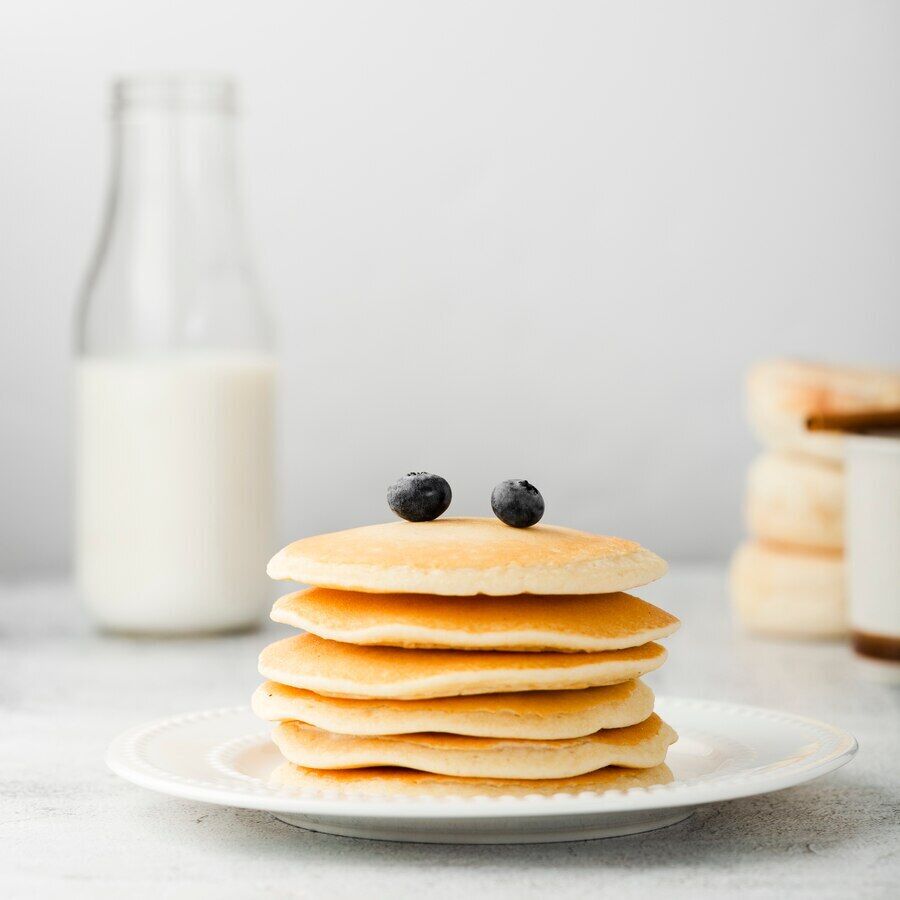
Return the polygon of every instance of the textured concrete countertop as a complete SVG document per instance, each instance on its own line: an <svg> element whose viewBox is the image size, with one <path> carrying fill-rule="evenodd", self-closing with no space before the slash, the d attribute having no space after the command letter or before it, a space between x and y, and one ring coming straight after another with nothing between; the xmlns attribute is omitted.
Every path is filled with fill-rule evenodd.
<svg viewBox="0 0 900 900"><path fill-rule="evenodd" d="M577 843L509 846L418 845L357 840L307 832L280 823L267 814L181 801L137 788L105 770L104 749L115 733L147 719L189 710L241 703L258 683L254 665L259 648L283 627L228 638L161 642L96 635L84 621L70 587L60 582L0 587L0 896L17 897L384 897L692 897L753 896L878 897L894 892L900 876L900 691L856 678L851 654L845 645L762 642L735 635L730 624L722 569L678 569L640 594L683 617L683 630L669 641L670 661L649 679L656 692L769 706L822 719L849 729L860 740L861 752L848 766L815 782L774 794L709 806L678 826L637 836Z"/></svg>

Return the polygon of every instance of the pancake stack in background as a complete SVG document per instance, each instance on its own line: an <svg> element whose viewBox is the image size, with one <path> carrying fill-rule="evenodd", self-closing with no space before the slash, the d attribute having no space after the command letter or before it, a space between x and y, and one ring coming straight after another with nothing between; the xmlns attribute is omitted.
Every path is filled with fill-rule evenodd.
<svg viewBox="0 0 900 900"><path fill-rule="evenodd" d="M253 695L254 712L275 724L272 737L286 760L273 775L273 784L367 795L507 795L629 788L669 782L673 777L663 761L676 733L653 713L654 695L639 678L664 663L667 651L655 641L677 630L675 617L623 591L655 580L667 570L663 560L633 542L544 525L517 530L492 519L446 518L428 522L399 521L313 537L290 544L270 561L270 576L315 585L277 600L271 618L305 631L271 644L260 654L259 671L267 680Z"/></svg>
<svg viewBox="0 0 900 900"><path fill-rule="evenodd" d="M900 372L861 370L783 360L762 362L750 370L747 381L747 408L752 429L766 449L750 467L744 505L746 527L751 537L738 548L731 565L732 600L738 620L749 630L766 635L799 638L835 638L847 632L843 532L844 500L843 438L838 434L809 431L807 422L812 416L880 411L900 405Z"/></svg>

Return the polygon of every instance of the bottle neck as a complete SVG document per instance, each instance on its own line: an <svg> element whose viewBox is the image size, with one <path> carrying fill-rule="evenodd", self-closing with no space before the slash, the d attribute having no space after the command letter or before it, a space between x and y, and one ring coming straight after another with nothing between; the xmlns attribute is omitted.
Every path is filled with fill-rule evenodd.
<svg viewBox="0 0 900 900"><path fill-rule="evenodd" d="M272 345L269 323L260 305L256 280L247 245L237 183L236 134L232 86L226 82L161 79L123 82L116 87L113 127L112 179L101 238L89 271L79 308L77 331L80 352L97 354L166 352L185 349L262 350Z"/></svg>
<svg viewBox="0 0 900 900"><path fill-rule="evenodd" d="M227 298L247 291L252 274L238 194L234 115L230 111L209 105L138 103L119 107L113 125L113 181L99 265L104 265L109 279L118 283L117 291L141 321L141 334L160 344L170 334L219 317L236 304Z"/></svg>
<svg viewBox="0 0 900 900"><path fill-rule="evenodd" d="M151 108L139 108L119 110L113 127L113 201L117 228L138 228L146 238L157 230L194 244L213 245L226 241L229 246L220 249L233 252L239 239L240 212L238 200L234 116L228 113L206 110Z"/></svg>

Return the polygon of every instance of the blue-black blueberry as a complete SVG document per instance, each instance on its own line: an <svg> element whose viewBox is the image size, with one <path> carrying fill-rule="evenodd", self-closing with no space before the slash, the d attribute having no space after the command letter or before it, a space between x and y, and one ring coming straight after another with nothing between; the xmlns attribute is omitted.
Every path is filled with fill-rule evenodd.
<svg viewBox="0 0 900 900"><path fill-rule="evenodd" d="M434 520L445 512L451 503L452 495L449 483L442 477L424 472L411 472L395 481L387 490L387 501L393 512L400 517L409 521L417 522Z"/></svg>
<svg viewBox="0 0 900 900"><path fill-rule="evenodd" d="M545 508L544 501L539 491L526 480L511 479L499 483L493 490L491 497L492 510L499 519L511 527L524 528L534 525L542 518Z"/></svg>

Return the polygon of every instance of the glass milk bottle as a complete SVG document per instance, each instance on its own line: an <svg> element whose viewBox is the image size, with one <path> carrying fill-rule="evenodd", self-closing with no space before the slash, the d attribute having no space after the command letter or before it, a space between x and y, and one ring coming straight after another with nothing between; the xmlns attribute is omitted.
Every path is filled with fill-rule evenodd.
<svg viewBox="0 0 900 900"><path fill-rule="evenodd" d="M236 179L234 85L221 79L126 79L113 86L113 177L100 241L77 312L76 335L76 573L82 599L98 625L116 631L170 634L222 631L249 627L260 619L269 601L264 566L273 549L274 362L272 329L261 303L245 240Z"/></svg>

